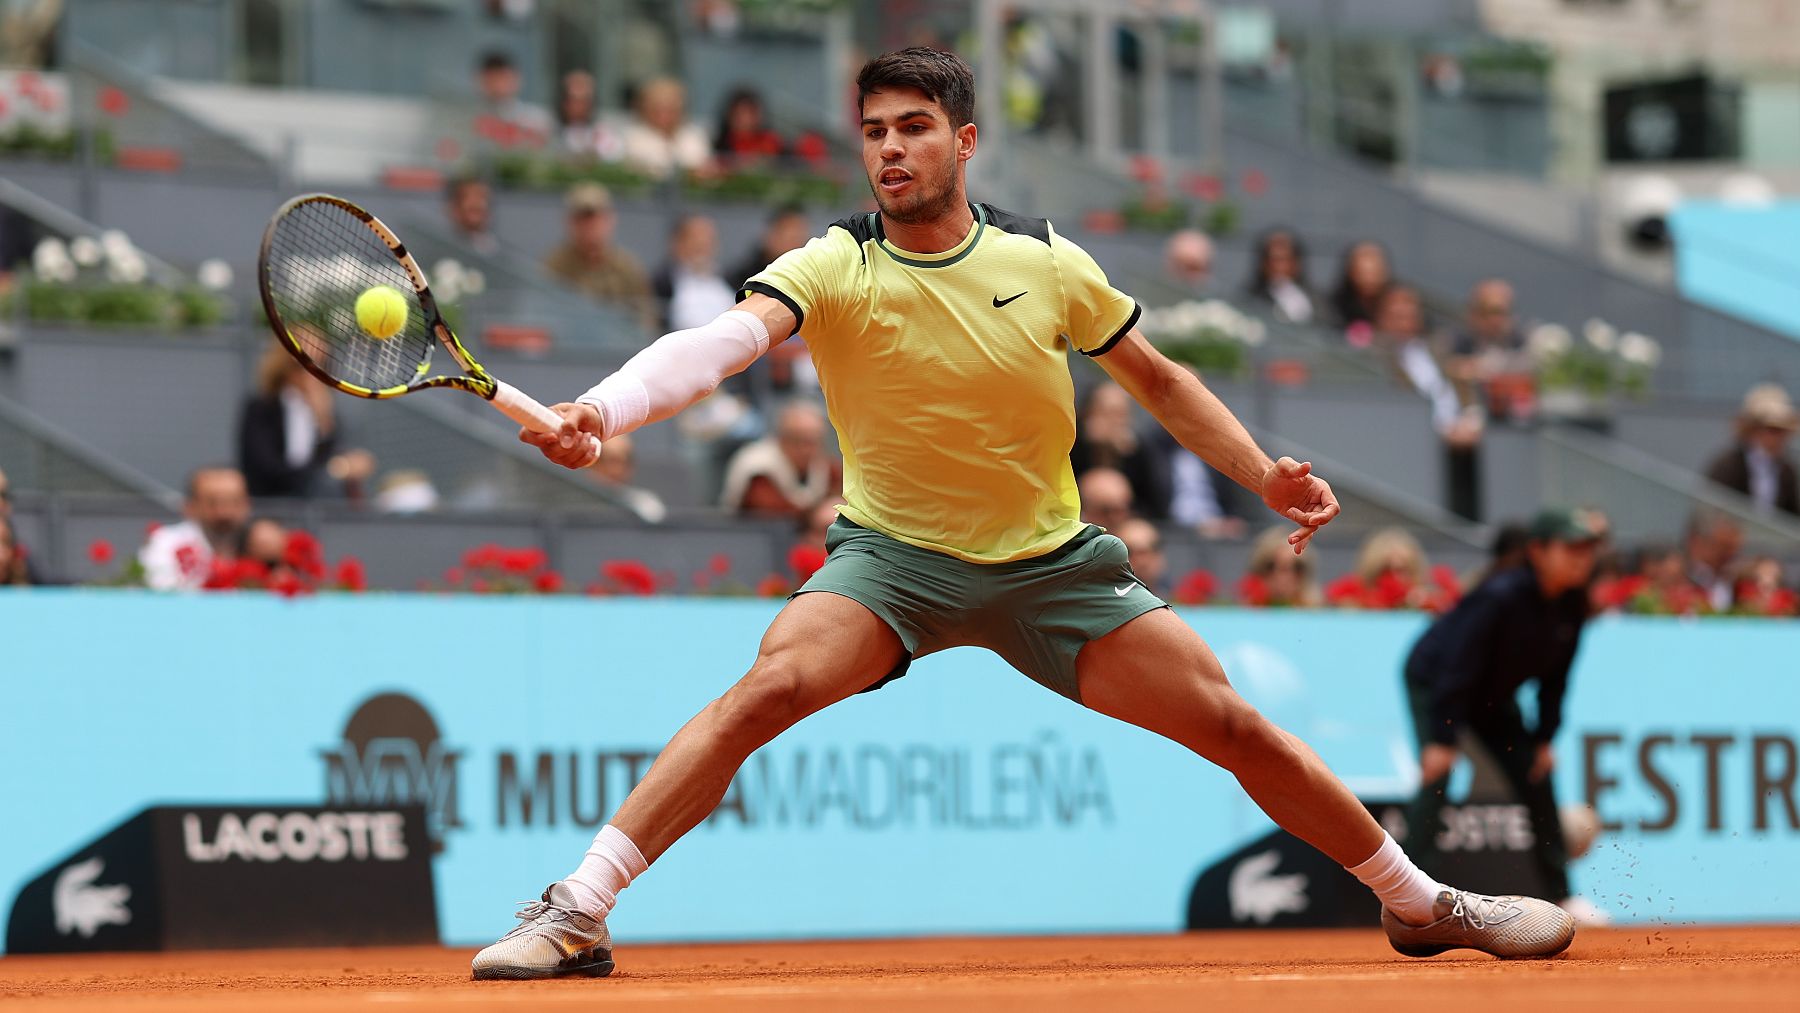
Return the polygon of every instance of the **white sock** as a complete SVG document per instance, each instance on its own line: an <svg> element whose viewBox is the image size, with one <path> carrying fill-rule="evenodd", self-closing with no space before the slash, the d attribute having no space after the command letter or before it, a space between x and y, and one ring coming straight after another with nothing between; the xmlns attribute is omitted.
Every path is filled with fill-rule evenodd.
<svg viewBox="0 0 1800 1013"><path fill-rule="evenodd" d="M1375 893L1385 907L1405 922L1416 925L1426 924L1434 920L1434 905L1438 894L1446 888L1427 875L1412 862L1393 838L1384 832L1384 841L1372 857L1347 870Z"/></svg>
<svg viewBox="0 0 1800 1013"><path fill-rule="evenodd" d="M583 912L603 920L615 906L618 894L647 869L648 864L635 844L622 832L609 823L599 831L579 867L563 881L575 896Z"/></svg>

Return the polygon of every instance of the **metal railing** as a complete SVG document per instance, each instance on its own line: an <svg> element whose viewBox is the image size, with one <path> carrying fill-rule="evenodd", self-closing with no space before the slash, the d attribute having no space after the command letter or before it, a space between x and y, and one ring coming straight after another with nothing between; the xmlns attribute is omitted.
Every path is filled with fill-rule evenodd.
<svg viewBox="0 0 1800 1013"><path fill-rule="evenodd" d="M1541 489L1548 500L1598 506L1608 514L1621 540L1676 539L1695 509L1706 508L1736 519L1750 543L1790 555L1800 550L1800 519L1759 512L1749 499L1692 473L1616 441L1574 429L1546 428L1540 432Z"/></svg>
<svg viewBox="0 0 1800 1013"><path fill-rule="evenodd" d="M4 471L12 489L58 493L129 496L167 510L179 509L182 499L181 493L98 451L8 399L0 398L0 471Z"/></svg>

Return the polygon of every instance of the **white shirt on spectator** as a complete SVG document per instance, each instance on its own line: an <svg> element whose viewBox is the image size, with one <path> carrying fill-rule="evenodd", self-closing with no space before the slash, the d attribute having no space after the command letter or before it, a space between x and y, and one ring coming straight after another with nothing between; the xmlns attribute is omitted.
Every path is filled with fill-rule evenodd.
<svg viewBox="0 0 1800 1013"><path fill-rule="evenodd" d="M1313 302L1307 292L1292 280L1284 279L1273 284L1269 290L1269 296L1281 316L1288 321L1301 324L1310 323L1314 314Z"/></svg>
<svg viewBox="0 0 1800 1013"><path fill-rule="evenodd" d="M1461 412L1460 402L1452 385L1443 375L1424 340L1411 339L1403 342L1396 351L1400 368L1417 391L1426 397L1432 407L1433 424L1442 432L1456 421Z"/></svg>
<svg viewBox="0 0 1800 1013"><path fill-rule="evenodd" d="M304 395L294 387L289 386L283 388L279 394L283 411L285 437L284 456L288 467L298 469L304 467L312 460L317 445L318 435L317 420Z"/></svg>
<svg viewBox="0 0 1800 1013"><path fill-rule="evenodd" d="M623 160L630 166L658 179L665 178L676 170L693 171L705 166L711 158L711 147L703 130L694 123L683 124L671 138L640 121L634 120L625 127L622 140Z"/></svg>
<svg viewBox="0 0 1800 1013"><path fill-rule="evenodd" d="M1169 512L1171 519L1181 524L1192 527L1219 521L1225 516L1207 468L1198 457L1184 449L1177 449L1171 453L1171 479L1172 491Z"/></svg>
<svg viewBox="0 0 1800 1013"><path fill-rule="evenodd" d="M1779 492L1780 468L1777 459L1758 446L1748 446L1745 453L1749 487L1748 492L1758 509L1765 513L1773 512Z"/></svg>
<svg viewBox="0 0 1800 1013"><path fill-rule="evenodd" d="M210 573L213 551L199 524L191 519L179 523L162 526L152 533L139 553L139 561L143 568L146 587L155 590L196 590L201 588Z"/></svg>
<svg viewBox="0 0 1800 1013"><path fill-rule="evenodd" d="M737 301L730 285L716 273L697 273L676 265L672 270L670 282L672 291L668 312L670 330L681 330L706 325L722 313L731 309Z"/></svg>

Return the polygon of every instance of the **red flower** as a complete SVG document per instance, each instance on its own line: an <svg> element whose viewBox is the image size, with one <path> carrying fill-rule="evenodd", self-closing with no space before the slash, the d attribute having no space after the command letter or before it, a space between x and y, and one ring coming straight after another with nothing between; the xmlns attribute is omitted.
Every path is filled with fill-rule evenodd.
<svg viewBox="0 0 1800 1013"><path fill-rule="evenodd" d="M1212 599L1217 589L1217 581L1209 571L1202 569L1196 569L1185 576L1176 586L1174 597L1178 604L1189 605L1197 605L1204 604Z"/></svg>
<svg viewBox="0 0 1800 1013"><path fill-rule="evenodd" d="M467 589L470 593L482 594L487 593L489 589L488 583L485 579L479 578L475 578L469 582Z"/></svg>
<svg viewBox="0 0 1800 1013"><path fill-rule="evenodd" d="M712 556L709 562L709 571L716 576L724 576L730 571L731 563L729 556L723 553L719 553Z"/></svg>
<svg viewBox="0 0 1800 1013"><path fill-rule="evenodd" d="M1144 155L1137 155L1130 160L1130 173L1135 180L1141 183L1147 183L1160 179L1162 172L1162 167L1156 158Z"/></svg>
<svg viewBox="0 0 1800 1013"><path fill-rule="evenodd" d="M560 574L552 570L547 570L537 574L533 582L536 590L541 593L548 594L559 593L563 588L564 581Z"/></svg>
<svg viewBox="0 0 1800 1013"><path fill-rule="evenodd" d="M590 596L606 596L608 591L605 585L597 581L587 583L582 590L584 594Z"/></svg>
<svg viewBox="0 0 1800 1013"><path fill-rule="evenodd" d="M1268 191L1268 177L1261 169L1250 169L1243 174L1241 182L1242 190L1252 196L1261 196Z"/></svg>
<svg viewBox="0 0 1800 1013"><path fill-rule="evenodd" d="M1389 570L1383 572L1377 579L1364 602L1372 608L1385 609L1398 609L1406 606L1413 590L1413 583L1397 571Z"/></svg>
<svg viewBox="0 0 1800 1013"><path fill-rule="evenodd" d="M284 597L291 598L301 593L305 588L297 575L291 571L283 570L272 578L269 584L269 589Z"/></svg>
<svg viewBox="0 0 1800 1013"><path fill-rule="evenodd" d="M1366 595L1364 584L1358 575L1352 573L1341 576L1325 586L1324 595L1327 603L1339 607L1358 608L1363 607Z"/></svg>
<svg viewBox="0 0 1800 1013"><path fill-rule="evenodd" d="M97 566L105 566L111 563L115 557L115 551L113 545L105 539L94 539L88 547L88 555L91 562Z"/></svg>
<svg viewBox="0 0 1800 1013"><path fill-rule="evenodd" d="M479 570L499 567L505 554L505 550L493 543L485 543L466 552L463 559L463 563L466 568L472 570Z"/></svg>
<svg viewBox="0 0 1800 1013"><path fill-rule="evenodd" d="M177 547L175 557L179 568L184 575L191 575L197 572L202 565L196 547L192 545L184 545Z"/></svg>
<svg viewBox="0 0 1800 1013"><path fill-rule="evenodd" d="M654 594L657 590L658 584L656 574L644 563L634 560L620 561L616 560L603 563L600 569L602 575L616 589L632 594L645 596Z"/></svg>
<svg viewBox="0 0 1800 1013"><path fill-rule="evenodd" d="M762 579L756 587L756 595L763 597L784 597L790 593L792 588L787 579L781 575L772 573Z"/></svg>
<svg viewBox="0 0 1800 1013"><path fill-rule="evenodd" d="M340 560L337 570L336 582L341 590L360 592L367 589L366 573L363 563L357 557L349 556Z"/></svg>
<svg viewBox="0 0 1800 1013"><path fill-rule="evenodd" d="M294 530L289 533L283 556L283 562L298 574L302 574L313 580L322 580L326 572L320 543L313 535L301 530Z"/></svg>
<svg viewBox="0 0 1800 1013"><path fill-rule="evenodd" d="M826 563L827 554L824 549L809 545L797 545L789 551L788 563L797 580L804 583Z"/></svg>
<svg viewBox="0 0 1800 1013"><path fill-rule="evenodd" d="M162 526L161 522L151 521L146 524L144 534L146 538L154 535Z"/></svg>
<svg viewBox="0 0 1800 1013"><path fill-rule="evenodd" d="M1598 585L1593 596L1603 608L1625 609L1648 587L1648 578L1641 574L1637 574L1605 581Z"/></svg>
<svg viewBox="0 0 1800 1013"><path fill-rule="evenodd" d="M1771 592L1764 601L1764 614L1771 616L1792 616L1800 612L1800 595L1790 588L1781 587Z"/></svg>
<svg viewBox="0 0 1800 1013"><path fill-rule="evenodd" d="M1243 576L1237 584L1236 595L1239 602L1250 607L1265 607L1271 604L1270 592L1266 581L1259 575L1252 573Z"/></svg>
<svg viewBox="0 0 1800 1013"><path fill-rule="evenodd" d="M465 570L461 567L450 567L444 573L443 578L446 584L454 586L462 584L465 578Z"/></svg>
<svg viewBox="0 0 1800 1013"><path fill-rule="evenodd" d="M500 567L507 572L523 575L531 573L547 565L548 559L547 554L540 548L524 548L517 550L501 550L499 558Z"/></svg>

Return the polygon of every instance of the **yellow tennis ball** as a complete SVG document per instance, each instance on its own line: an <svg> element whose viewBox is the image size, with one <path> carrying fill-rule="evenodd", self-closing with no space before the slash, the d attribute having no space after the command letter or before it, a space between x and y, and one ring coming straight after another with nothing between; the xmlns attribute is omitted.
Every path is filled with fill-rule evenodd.
<svg viewBox="0 0 1800 1013"><path fill-rule="evenodd" d="M377 339L387 339L400 332L408 322L409 310L405 299L399 291L390 286L379 285L363 291L355 303L355 317L362 330Z"/></svg>

